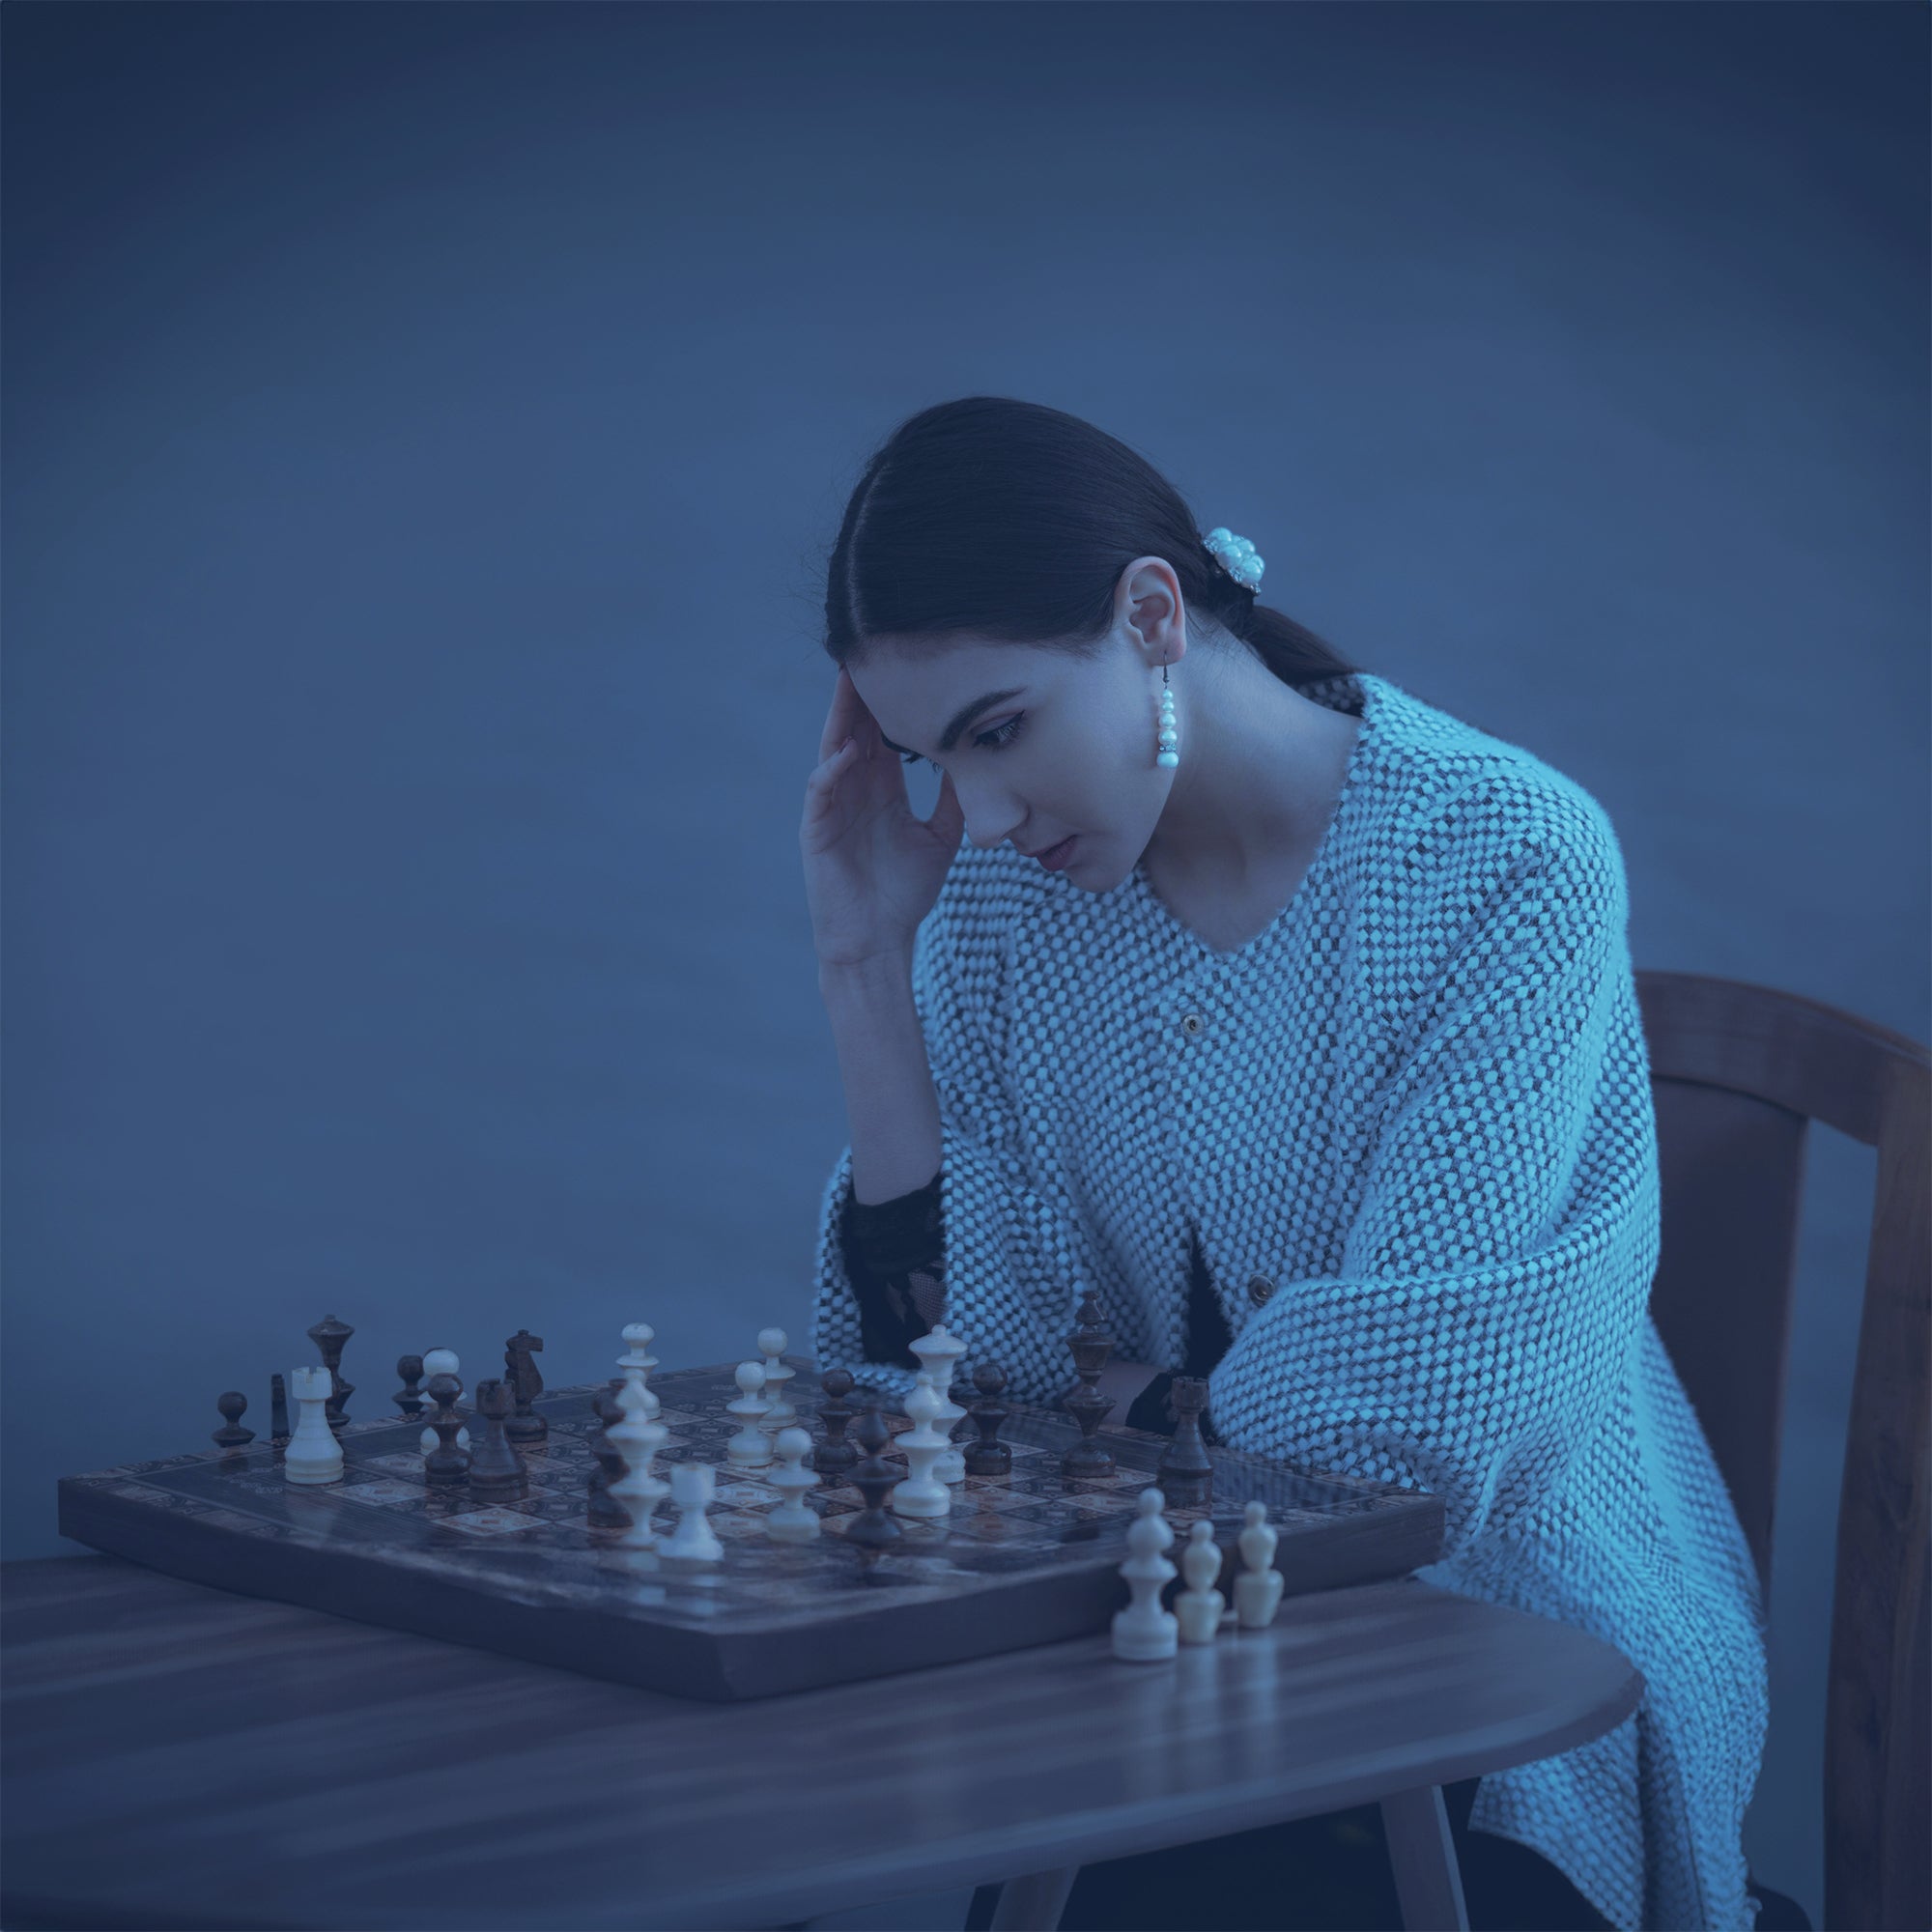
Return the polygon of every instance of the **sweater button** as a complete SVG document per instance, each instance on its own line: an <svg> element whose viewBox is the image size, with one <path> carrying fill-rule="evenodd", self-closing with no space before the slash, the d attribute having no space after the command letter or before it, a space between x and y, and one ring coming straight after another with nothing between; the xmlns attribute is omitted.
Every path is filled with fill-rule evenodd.
<svg viewBox="0 0 1932 1932"><path fill-rule="evenodd" d="M1248 1284L1248 1294L1252 1305L1257 1308L1264 1306L1275 1292L1275 1285L1267 1276L1257 1274L1250 1277Z"/></svg>
<svg viewBox="0 0 1932 1932"><path fill-rule="evenodd" d="M1184 1031L1191 1036L1199 1035L1205 1029L1206 1023L1204 1016L1198 1012L1190 1012L1184 1016L1181 1023Z"/></svg>

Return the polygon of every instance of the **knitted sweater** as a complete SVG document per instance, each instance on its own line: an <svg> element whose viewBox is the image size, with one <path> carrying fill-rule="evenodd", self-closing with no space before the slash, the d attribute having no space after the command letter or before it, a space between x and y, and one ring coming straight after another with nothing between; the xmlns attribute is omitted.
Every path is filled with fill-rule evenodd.
<svg viewBox="0 0 1932 1932"><path fill-rule="evenodd" d="M867 1365L895 1364L916 1373L923 1366L911 1347L945 1316L942 1175L937 1171L925 1185L884 1203L861 1204L848 1194L842 1236L844 1264L860 1312L863 1351ZM1206 1379L1232 1343L1211 1286L1197 1236L1190 1230L1190 1272L1185 1324L1186 1357L1179 1370L1156 1374L1119 1419L1129 1427L1174 1435L1178 1420L1167 1405L1176 1373ZM1197 1418L1205 1441L1213 1446L1220 1440L1206 1408Z"/></svg>
<svg viewBox="0 0 1932 1932"><path fill-rule="evenodd" d="M1180 1365L1189 1233L1196 1230L1232 1341L1210 1377L1210 1413L1231 1446L1440 1495L1446 1550L1425 1581L1590 1630L1633 1660L1647 1687L1631 1719L1587 1746L1483 1777L1468 1826L1520 1841L1554 1863L1620 1932L1754 1926L1741 1834L1769 1723L1764 1614L1755 1567L1722 1478L1647 1308L1660 1248L1660 1183L1648 1063L1627 938L1628 892L1619 843L1596 799L1536 757L1365 671L1302 688L1304 696L1362 718L1340 799L1307 875L1266 931L1219 952L1167 910L1140 866L1097 895L1009 849L962 847L914 947L913 987L941 1109L945 1321L967 1345L960 1373L996 1359L1021 1400L1052 1404L1072 1378L1067 1340L1082 1293L1095 1292L1123 1359ZM848 1146L821 1200L811 1332L816 1359L905 1394L913 1372L867 1362L841 1237L852 1182Z"/></svg>

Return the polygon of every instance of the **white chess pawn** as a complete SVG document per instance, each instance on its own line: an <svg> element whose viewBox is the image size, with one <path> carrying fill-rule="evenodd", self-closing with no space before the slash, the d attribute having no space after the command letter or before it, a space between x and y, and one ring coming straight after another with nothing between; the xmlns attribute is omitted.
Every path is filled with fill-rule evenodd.
<svg viewBox="0 0 1932 1932"><path fill-rule="evenodd" d="M949 1445L933 1465L934 1479L950 1485L963 1483L967 1477L962 1449L951 1440L952 1429L968 1411L952 1401L951 1390L957 1361L966 1350L966 1343L949 1333L943 1324L935 1324L930 1333L909 1345L930 1376L942 1405L934 1424Z"/></svg>
<svg viewBox="0 0 1932 1932"><path fill-rule="evenodd" d="M947 1447L947 1437L933 1426L943 1407L930 1375L923 1371L917 1376L915 1388L906 1401L905 1410L917 1427L897 1436L893 1446L905 1452L910 1474L889 1492L889 1507L903 1517L931 1519L949 1515L952 1499L947 1486L933 1474L933 1466Z"/></svg>
<svg viewBox="0 0 1932 1932"><path fill-rule="evenodd" d="M1193 1524L1181 1555L1180 1567L1188 1587L1178 1595L1173 1605L1180 1641L1192 1644L1212 1643L1227 1608L1226 1598L1213 1586L1222 1568L1223 1554L1214 1538L1212 1522L1198 1519Z"/></svg>
<svg viewBox="0 0 1932 1932"><path fill-rule="evenodd" d="M300 1404L298 1425L285 1450L283 1468L285 1481L299 1485L327 1484L340 1480L344 1472L344 1458L339 1444L327 1420L325 1406L333 1389L329 1370L319 1366L294 1369L289 1379L289 1390Z"/></svg>
<svg viewBox="0 0 1932 1932"><path fill-rule="evenodd" d="M741 1419L741 1428L726 1442L727 1463L734 1468L751 1469L768 1466L772 1459L771 1441L758 1425L770 1408L759 1393L765 1378L762 1365L749 1360L739 1365L734 1375L741 1396L724 1406L726 1412Z"/></svg>
<svg viewBox="0 0 1932 1932"><path fill-rule="evenodd" d="M804 1500L807 1493L818 1485L819 1477L802 1464L813 1446L810 1434L803 1428L789 1427L779 1432L774 1443L782 1465L768 1477L769 1484L781 1492L781 1500L764 1518L768 1535L782 1542L806 1542L822 1535L820 1519Z"/></svg>
<svg viewBox="0 0 1932 1932"><path fill-rule="evenodd" d="M1132 1591L1132 1602L1114 1616L1112 1623L1113 1655L1126 1661L1156 1661L1177 1655L1179 1629L1176 1616L1160 1607L1160 1591L1178 1573L1161 1552L1173 1545L1174 1532L1162 1514L1164 1498L1158 1488L1148 1488L1138 1497L1138 1514L1125 1534L1131 1555L1119 1569Z"/></svg>
<svg viewBox="0 0 1932 1932"><path fill-rule="evenodd" d="M764 1357L764 1393L772 1406L760 1425L772 1437L797 1421L797 1411L786 1399L786 1385L798 1372L782 1363L782 1357L789 1340L782 1328L769 1327L760 1331L756 1343Z"/></svg>
<svg viewBox="0 0 1932 1932"><path fill-rule="evenodd" d="M625 1326L621 1332L622 1338L629 1346L625 1354L617 1359L617 1365L625 1372L626 1380L638 1386L646 1398L641 1419L650 1423L658 1420L661 1407L660 1399L645 1385L649 1370L659 1365L658 1360L647 1351L656 1332L648 1323L635 1322Z"/></svg>
<svg viewBox="0 0 1932 1932"><path fill-rule="evenodd" d="M651 1463L669 1433L665 1426L644 1418L645 1392L636 1383L627 1381L614 1397L624 1418L605 1432L608 1440L625 1457L625 1475L609 1486L609 1493L631 1515L631 1525L615 1540L623 1548L653 1548L658 1539L651 1519L670 1486L652 1472Z"/></svg>
<svg viewBox="0 0 1932 1932"><path fill-rule="evenodd" d="M1243 1629L1264 1629L1273 1622L1285 1589L1285 1579L1274 1564L1279 1533L1266 1521L1266 1503L1258 1500L1247 1503L1244 1514L1245 1525L1237 1541L1245 1569L1234 1581L1236 1620Z"/></svg>
<svg viewBox="0 0 1932 1932"><path fill-rule="evenodd" d="M672 1534L658 1545L660 1555L697 1561L721 1561L724 1548L709 1525L706 1513L714 1495L715 1470L709 1463L681 1463L670 1465L671 1498L682 1514Z"/></svg>
<svg viewBox="0 0 1932 1932"><path fill-rule="evenodd" d="M431 1349L423 1357L425 1386L429 1378L444 1373L460 1377L460 1362L456 1352L447 1349ZM420 1445L425 1454L437 1448L438 1438L433 1429L425 1427L420 1435ZM459 1449L469 1450L470 1439L467 1427L460 1427L454 1441ZM462 1413L460 1406L451 1413Z"/></svg>

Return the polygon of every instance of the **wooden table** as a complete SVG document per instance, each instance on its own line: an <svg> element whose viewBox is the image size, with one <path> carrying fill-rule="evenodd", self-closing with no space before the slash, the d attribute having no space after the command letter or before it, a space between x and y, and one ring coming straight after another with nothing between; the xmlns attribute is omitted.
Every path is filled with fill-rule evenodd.
<svg viewBox="0 0 1932 1932"><path fill-rule="evenodd" d="M1450 1846L1438 1786L1572 1748L1621 1722L1640 1700L1642 1677L1613 1647L1562 1624L1474 1602L1411 1578L1288 1599L1269 1631L1233 1634L1157 1664L1120 1662L1100 1635L864 1683L735 1705L700 1704L173 1578L104 1554L0 1565L7 1932L53 1926L249 1932L300 1928L519 1928L530 1932L787 1924L842 1907L1068 1867L1381 1800L1408 1925L1461 1923L1461 1888L1432 1872L1432 1820ZM1065 1888L1050 1878L1008 1889L1007 1921L1052 1925Z"/></svg>

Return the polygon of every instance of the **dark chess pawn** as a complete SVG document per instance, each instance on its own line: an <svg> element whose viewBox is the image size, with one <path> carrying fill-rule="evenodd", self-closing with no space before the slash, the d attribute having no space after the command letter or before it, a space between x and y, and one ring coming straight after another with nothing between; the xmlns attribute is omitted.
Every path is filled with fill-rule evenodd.
<svg viewBox="0 0 1932 1932"><path fill-rule="evenodd" d="M863 1496L866 1507L848 1519L842 1534L846 1542L874 1550L898 1541L903 1532L886 1508L886 1497L902 1478L902 1471L885 1460L882 1453L891 1441L891 1431L879 1406L868 1405L863 1407L853 1434L866 1455L851 1470L848 1479Z"/></svg>
<svg viewBox="0 0 1932 1932"><path fill-rule="evenodd" d="M440 1372L430 1378L426 1390L438 1406L428 1425L437 1434L438 1445L424 1456L423 1466L426 1481L434 1490L467 1483L471 1456L456 1445L456 1435L463 1426L462 1418L453 1411L464 1386L458 1377Z"/></svg>
<svg viewBox="0 0 1932 1932"><path fill-rule="evenodd" d="M423 1358L417 1354L405 1354L398 1359L396 1370L404 1384L393 1399L399 1411L407 1418L413 1420L427 1406L418 1388L424 1370Z"/></svg>
<svg viewBox="0 0 1932 1932"><path fill-rule="evenodd" d="M1089 1291L1077 1310L1078 1328L1069 1340L1080 1386L1063 1399L1063 1406L1079 1423L1083 1438L1062 1457L1061 1475L1070 1479L1104 1479L1116 1470L1116 1458L1095 1436L1099 1424L1116 1405L1098 1392L1098 1378L1115 1347L1115 1338L1102 1324L1098 1298Z"/></svg>
<svg viewBox="0 0 1932 1932"><path fill-rule="evenodd" d="M474 1407L484 1422L479 1440L473 1438L469 1458L469 1487L472 1497L491 1502L522 1499L528 1495L527 1466L507 1435L506 1426L514 1399L508 1384L497 1378L483 1380L476 1389Z"/></svg>
<svg viewBox="0 0 1932 1932"><path fill-rule="evenodd" d="M624 1414L610 1386L592 1390L592 1410L597 1426L586 1439L594 1460L587 1483L586 1523L590 1528L629 1529L632 1520L629 1512L610 1492L610 1484L622 1479L627 1465L622 1451L609 1441L605 1431L620 1422Z"/></svg>
<svg viewBox="0 0 1932 1932"><path fill-rule="evenodd" d="M545 1385L531 1355L543 1350L543 1340L521 1328L505 1345L506 1378L515 1394L515 1413L506 1425L506 1433L514 1442L525 1443L546 1441L549 1432L547 1419L532 1410L531 1405Z"/></svg>
<svg viewBox="0 0 1932 1932"><path fill-rule="evenodd" d="M819 1474L835 1481L843 1480L859 1459L859 1452L844 1433L857 1412L846 1401L854 1386L854 1378L846 1371L835 1369L827 1371L820 1382L822 1397L817 1408L817 1418L824 1426L824 1435L812 1451L811 1467Z"/></svg>
<svg viewBox="0 0 1932 1932"><path fill-rule="evenodd" d="M1176 1421L1175 1432L1156 1467L1153 1479L1169 1504L1178 1507L1205 1507L1211 1499L1213 1465L1200 1430L1200 1417L1208 1403L1208 1385L1205 1378L1176 1376L1171 1383L1169 1405Z"/></svg>
<svg viewBox="0 0 1932 1932"><path fill-rule="evenodd" d="M212 1433L212 1439L223 1450L236 1449L254 1439L255 1432L242 1425L240 1420L247 1406L245 1395L231 1390L218 1396L216 1406L224 1420L223 1427Z"/></svg>
<svg viewBox="0 0 1932 1932"><path fill-rule="evenodd" d="M968 1406L968 1417L980 1437L962 1452L966 1471L970 1476L995 1477L1010 1475L1012 1463L1011 1447L997 1440L1000 1428L1009 1418L1010 1410L998 1400L1008 1381L1004 1371L997 1363L980 1363L973 1373L973 1383L980 1398Z"/></svg>
<svg viewBox="0 0 1932 1932"><path fill-rule="evenodd" d="M330 1314L305 1331L315 1344L331 1378L331 1393L325 1406L325 1411L329 1427L339 1435L349 1420L346 1409L346 1401L355 1388L339 1375L339 1366L345 1344L356 1331Z"/></svg>

